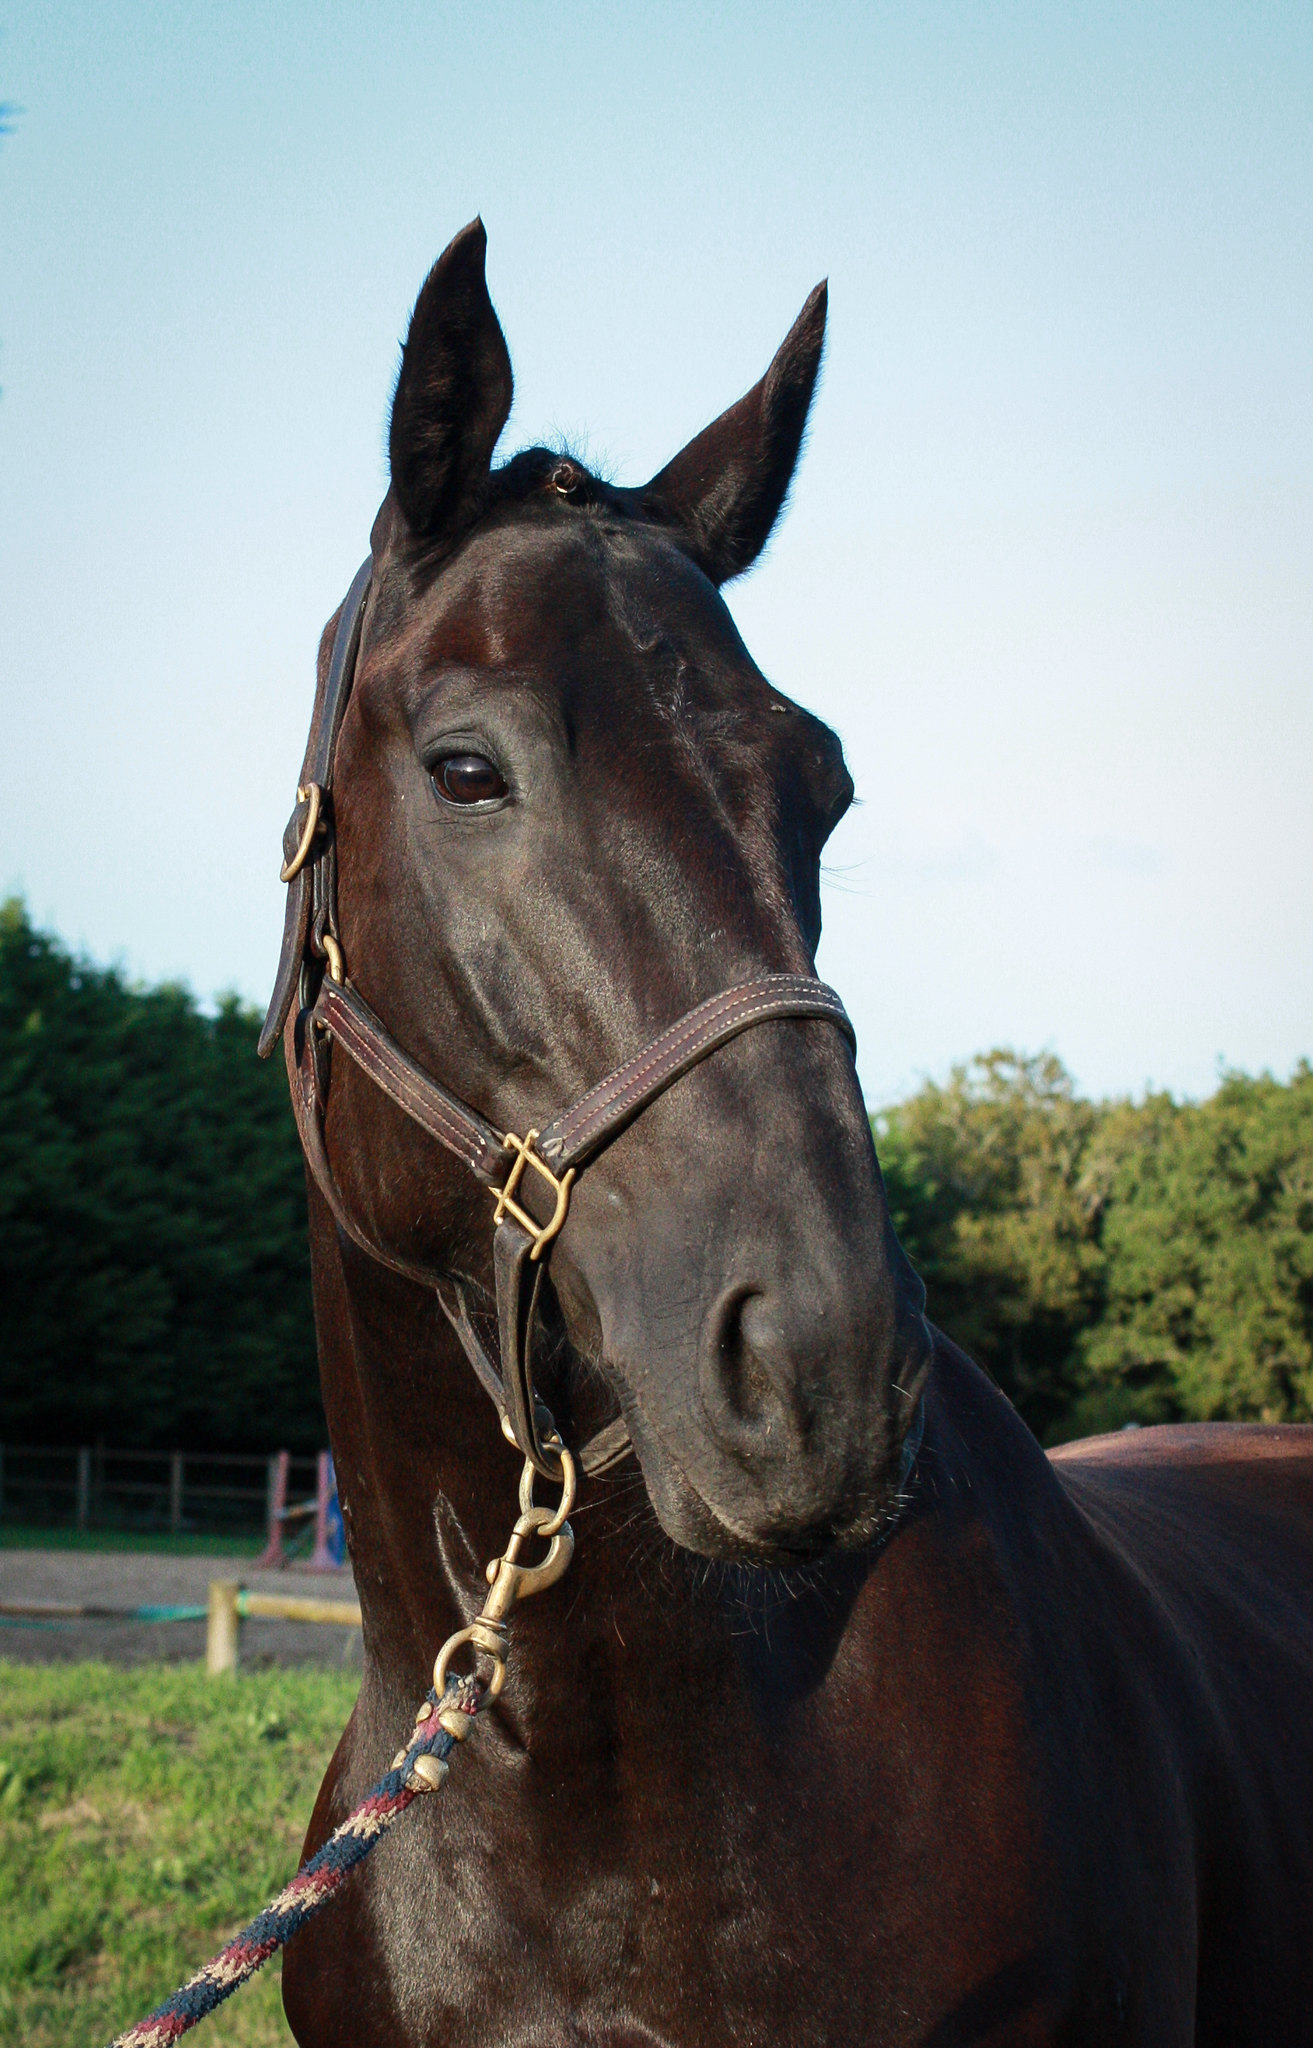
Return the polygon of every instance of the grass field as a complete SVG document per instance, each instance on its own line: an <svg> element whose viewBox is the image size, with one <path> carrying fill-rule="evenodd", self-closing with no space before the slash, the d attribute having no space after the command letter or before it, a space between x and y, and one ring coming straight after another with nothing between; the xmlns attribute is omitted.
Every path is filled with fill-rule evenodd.
<svg viewBox="0 0 1313 2048"><path fill-rule="evenodd" d="M348 1674L300 1669L265 1671L212 1682L196 1667L23 1666L0 1662L0 2043L10 2048L102 2048L115 2031L143 2015L263 1905L293 1871L320 1778L353 1703L357 1680ZM267 2048L286 2043L276 1960L204 2025L196 2040L213 2048Z"/></svg>

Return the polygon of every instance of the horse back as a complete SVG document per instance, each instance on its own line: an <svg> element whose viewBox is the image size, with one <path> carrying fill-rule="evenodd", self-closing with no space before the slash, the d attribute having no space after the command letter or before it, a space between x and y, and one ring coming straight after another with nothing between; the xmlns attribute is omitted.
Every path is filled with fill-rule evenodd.
<svg viewBox="0 0 1313 2048"><path fill-rule="evenodd" d="M1313 1678L1313 1426L1222 1424L1157 1426L1098 1437L1060 1447L1049 1456L1064 1489L1111 1547L1140 1577L1217 1676L1242 1670L1246 1653Z"/></svg>
<svg viewBox="0 0 1313 2048"><path fill-rule="evenodd" d="M1128 1644L1148 1687L1155 1688L1173 1738L1169 1767L1178 1772L1192 1814L1200 1956L1198 2041L1222 2040L1209 2015L1267 2011L1268 2039L1306 2039L1313 1991L1313 1437L1313 1426L1210 1424L1145 1428L1071 1444L1049 1454L1059 1483L1116 1567L1125 1592Z"/></svg>

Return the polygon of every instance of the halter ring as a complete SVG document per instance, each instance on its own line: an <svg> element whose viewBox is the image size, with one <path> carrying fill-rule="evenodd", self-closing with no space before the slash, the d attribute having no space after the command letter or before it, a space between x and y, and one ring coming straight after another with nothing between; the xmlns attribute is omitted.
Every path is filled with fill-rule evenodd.
<svg viewBox="0 0 1313 2048"><path fill-rule="evenodd" d="M312 782L297 788L297 803L309 801L309 810L299 844L292 858L280 867L280 880L285 884L290 883L305 865L314 839L319 829L323 791L319 784Z"/></svg>

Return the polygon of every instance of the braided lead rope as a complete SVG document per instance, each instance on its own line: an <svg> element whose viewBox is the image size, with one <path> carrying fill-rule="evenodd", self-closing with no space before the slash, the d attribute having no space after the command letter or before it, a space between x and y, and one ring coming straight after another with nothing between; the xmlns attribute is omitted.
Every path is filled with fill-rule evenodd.
<svg viewBox="0 0 1313 2048"><path fill-rule="evenodd" d="M166 2048L232 1995L334 1895L351 1869L366 1857L415 1798L442 1785L453 1746L468 1735L475 1715L499 1696L505 1680L509 1635L508 1618L516 1603L555 1584L572 1561L574 1538L567 1518L576 1497L575 1462L554 1427L544 1441L560 1458L561 1499L555 1510L534 1505L535 1466L526 1459L519 1485L519 1512L505 1554L491 1560L485 1575L489 1589L481 1614L445 1641L434 1665L433 1684L415 1716L414 1730L387 1773L270 1905L157 2009L114 2039L109 2048ZM493 1663L490 1680L448 1677L450 1658L467 1644ZM537 1565L521 1562L523 1545L537 1537L547 1541L547 1553Z"/></svg>
<svg viewBox="0 0 1313 2048"><path fill-rule="evenodd" d="M336 1894L350 1870L364 1859L416 1798L440 1786L457 1739L442 1722L453 1712L475 1717L486 1690L475 1678L449 1680L441 1701L431 1689L417 1716L415 1731L396 1763L271 1903L204 1966L148 2016L115 2037L109 2048L167 2048L238 1989ZM422 1760L432 1758L440 1768L416 1769Z"/></svg>

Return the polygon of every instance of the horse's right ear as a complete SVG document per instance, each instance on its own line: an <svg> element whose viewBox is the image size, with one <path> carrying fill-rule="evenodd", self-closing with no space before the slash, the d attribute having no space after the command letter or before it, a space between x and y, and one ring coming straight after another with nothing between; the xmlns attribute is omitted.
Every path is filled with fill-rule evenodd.
<svg viewBox="0 0 1313 2048"><path fill-rule="evenodd" d="M435 264L418 297L405 343L391 415L389 450L393 492L413 536L426 539L456 527L475 512L495 446L510 411L513 388L511 365L505 340L490 300L485 279L486 231L478 218L458 234Z"/></svg>

